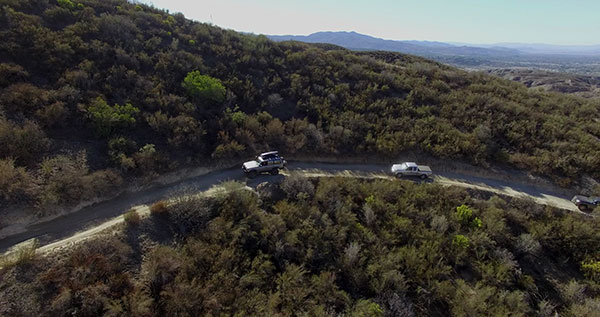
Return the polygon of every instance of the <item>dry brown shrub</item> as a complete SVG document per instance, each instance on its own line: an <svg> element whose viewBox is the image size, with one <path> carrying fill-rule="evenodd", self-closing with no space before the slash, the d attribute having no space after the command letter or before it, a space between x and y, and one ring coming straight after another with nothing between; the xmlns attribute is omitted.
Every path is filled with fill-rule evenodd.
<svg viewBox="0 0 600 317"><path fill-rule="evenodd" d="M166 214L169 210L167 201L161 200L157 202L156 202L150 207L150 211L152 215L161 215Z"/></svg>
<svg viewBox="0 0 600 317"><path fill-rule="evenodd" d="M137 226L141 222L141 218L140 216L135 209L132 209L130 210L124 214L124 219L125 223L129 226Z"/></svg>

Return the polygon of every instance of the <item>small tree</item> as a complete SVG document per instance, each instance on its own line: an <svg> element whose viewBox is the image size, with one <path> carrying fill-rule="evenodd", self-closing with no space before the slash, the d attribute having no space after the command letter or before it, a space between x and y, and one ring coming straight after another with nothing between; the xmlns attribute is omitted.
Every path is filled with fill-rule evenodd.
<svg viewBox="0 0 600 317"><path fill-rule="evenodd" d="M108 136L117 130L132 127L136 122L135 115L140 112L140 110L128 103L121 105L116 104L113 106L109 106L106 101L99 97L87 108L87 113L88 117L92 122L96 130L96 133L101 136Z"/></svg>
<svg viewBox="0 0 600 317"><path fill-rule="evenodd" d="M222 103L225 99L226 94L226 90L219 79L214 78L207 75L203 75L198 71L195 71L188 73L183 82L182 85L188 92L190 96L208 100L213 101L218 103Z"/></svg>

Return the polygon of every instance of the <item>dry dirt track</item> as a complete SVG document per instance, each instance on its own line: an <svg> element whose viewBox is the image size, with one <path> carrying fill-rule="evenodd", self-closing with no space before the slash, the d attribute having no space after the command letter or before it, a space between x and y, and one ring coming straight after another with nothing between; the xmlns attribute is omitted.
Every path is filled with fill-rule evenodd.
<svg viewBox="0 0 600 317"><path fill-rule="evenodd" d="M134 193L125 193L113 199L89 206L73 213L56 218L52 220L27 227L25 231L4 237L0 239L0 253L9 249L13 246L34 238L41 244L40 251L46 251L59 247L63 247L86 238L123 221L122 213L134 207L141 215L149 212L147 205L159 200L184 194L195 193L208 190L212 186L228 180L246 181L248 186L253 187L262 182L278 179L277 177L266 175L247 181L240 169L236 167L212 172L166 185L159 185L143 191ZM541 190L529 185L458 174L450 172L439 172L429 182L440 184L444 186L457 186L471 188L514 197L529 198L540 204L548 205L576 212L580 211L565 196L557 194L558 190ZM394 179L387 172L389 166L370 164L340 164L297 162L290 162L287 169L283 174L298 173L307 177L321 177L336 176L360 178L377 178Z"/></svg>

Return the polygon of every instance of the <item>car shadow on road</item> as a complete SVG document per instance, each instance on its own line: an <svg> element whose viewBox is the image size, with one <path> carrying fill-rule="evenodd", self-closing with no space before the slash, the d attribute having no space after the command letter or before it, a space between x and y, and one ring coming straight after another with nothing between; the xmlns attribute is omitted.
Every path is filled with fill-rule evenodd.
<svg viewBox="0 0 600 317"><path fill-rule="evenodd" d="M430 177L423 179L417 176L404 176L402 177L397 177L397 179L404 180L408 180L413 182L417 184L429 184L434 183L434 179Z"/></svg>

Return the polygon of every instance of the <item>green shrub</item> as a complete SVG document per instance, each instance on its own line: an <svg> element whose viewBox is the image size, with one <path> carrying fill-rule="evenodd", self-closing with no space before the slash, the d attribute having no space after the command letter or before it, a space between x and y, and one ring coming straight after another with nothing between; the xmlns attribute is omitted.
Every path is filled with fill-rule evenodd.
<svg viewBox="0 0 600 317"><path fill-rule="evenodd" d="M221 103L225 100L226 90L219 79L214 78L207 75L203 75L198 71L195 71L188 73L184 80L182 85L187 91L190 96L196 97L210 101Z"/></svg>
<svg viewBox="0 0 600 317"><path fill-rule="evenodd" d="M476 217L472 220L471 225L474 228L480 228L482 225L482 221L477 217Z"/></svg>
<svg viewBox="0 0 600 317"><path fill-rule="evenodd" d="M589 259L591 260L586 260L581 262L581 269L586 277L587 278L591 280L593 280L600 283L600 261L597 261Z"/></svg>
<svg viewBox="0 0 600 317"><path fill-rule="evenodd" d="M58 5L61 7L72 10L75 9L76 5L70 0L57 0Z"/></svg>
<svg viewBox="0 0 600 317"><path fill-rule="evenodd" d="M98 97L92 103L86 110L88 118L91 120L96 132L100 136L105 137L119 130L132 127L136 122L135 116L140 112L140 110L128 103L121 105L116 104L113 106L109 106L102 98Z"/></svg>
<svg viewBox="0 0 600 317"><path fill-rule="evenodd" d="M349 314L349 316L356 317L380 317L384 316L384 312L382 308L376 303L369 300L361 299L357 301L357 302L352 310Z"/></svg>
<svg viewBox="0 0 600 317"><path fill-rule="evenodd" d="M473 210L468 206L464 204L462 205L457 207L456 210L456 217L459 222L460 223L464 226L472 228L480 228L482 225L482 221L477 217L473 217Z"/></svg>
<svg viewBox="0 0 600 317"><path fill-rule="evenodd" d="M467 249L469 246L470 245L469 238L463 235L462 235L458 234L460 235L455 235L452 241L452 245L457 248L461 250Z"/></svg>
<svg viewBox="0 0 600 317"><path fill-rule="evenodd" d="M471 221L472 215L473 212L471 208L466 205L462 205L457 207L456 210L456 216L458 220L461 224L466 225Z"/></svg>

